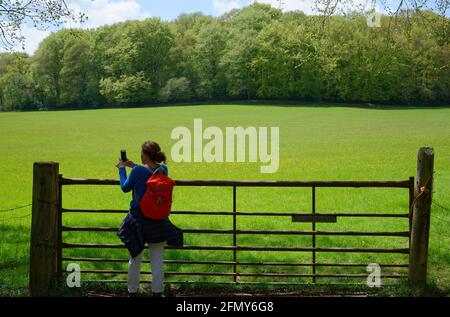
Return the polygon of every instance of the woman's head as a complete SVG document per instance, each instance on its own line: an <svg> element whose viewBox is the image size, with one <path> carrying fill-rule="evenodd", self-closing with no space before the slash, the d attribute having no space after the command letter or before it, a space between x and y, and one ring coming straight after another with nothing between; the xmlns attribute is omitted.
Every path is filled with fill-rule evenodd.
<svg viewBox="0 0 450 317"><path fill-rule="evenodd" d="M166 161L166 157L164 153L165 152L162 152L160 147L158 143L153 141L147 141L142 144L141 157L141 159L143 164L156 163L164 162Z"/></svg>

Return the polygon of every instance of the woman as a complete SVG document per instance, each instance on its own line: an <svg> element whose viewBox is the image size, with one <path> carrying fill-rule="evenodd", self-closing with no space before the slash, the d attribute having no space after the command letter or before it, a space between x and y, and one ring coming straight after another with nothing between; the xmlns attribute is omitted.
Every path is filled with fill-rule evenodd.
<svg viewBox="0 0 450 317"><path fill-rule="evenodd" d="M163 282L164 278L163 255L165 242L167 241L168 245L179 246L183 246L183 231L172 224L168 218L163 220L157 221L144 217L139 207L139 202L146 190L146 182L152 174L161 172L168 177L168 167L165 163L166 159L165 153L161 151L159 144L153 141L147 141L142 145L141 156L142 165L135 164L131 161L121 162L120 159L116 166L119 168L120 185L123 192L127 192L132 191L132 199L130 203L130 209L122 223L117 233L119 237L128 249L130 256L128 271L128 291L131 296L137 294L139 288L142 253L145 247L145 243L148 243L152 270L152 291L154 296L161 296L164 289ZM127 176L125 167L132 168L128 177Z"/></svg>

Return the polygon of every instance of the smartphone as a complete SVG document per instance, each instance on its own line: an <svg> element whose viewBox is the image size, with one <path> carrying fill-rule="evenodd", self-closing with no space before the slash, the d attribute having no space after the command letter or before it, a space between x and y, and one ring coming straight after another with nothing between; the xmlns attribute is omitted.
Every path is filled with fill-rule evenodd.
<svg viewBox="0 0 450 317"><path fill-rule="evenodd" d="M121 155L121 161L124 162L128 161L127 157L126 156L126 151L127 150L123 149L120 151Z"/></svg>

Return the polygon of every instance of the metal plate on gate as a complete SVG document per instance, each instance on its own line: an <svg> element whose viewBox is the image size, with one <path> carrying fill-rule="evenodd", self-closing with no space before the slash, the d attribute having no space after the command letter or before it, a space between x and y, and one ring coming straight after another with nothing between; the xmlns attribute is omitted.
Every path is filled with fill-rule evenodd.
<svg viewBox="0 0 450 317"><path fill-rule="evenodd" d="M318 223L322 222L323 223L336 223L337 221L337 216L331 215L323 215L318 214L314 215L293 215L292 218L292 222L313 222L313 218L314 218L314 222Z"/></svg>

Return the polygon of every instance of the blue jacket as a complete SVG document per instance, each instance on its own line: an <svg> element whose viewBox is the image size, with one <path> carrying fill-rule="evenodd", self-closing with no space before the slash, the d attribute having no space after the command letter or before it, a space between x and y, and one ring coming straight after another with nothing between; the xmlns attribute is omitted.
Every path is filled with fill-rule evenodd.
<svg viewBox="0 0 450 317"><path fill-rule="evenodd" d="M144 165L139 165L137 164L132 168L128 177L127 176L125 167L119 169L120 185L123 192L126 193L132 191L132 199L130 202L130 207L138 207L140 199L142 198L146 190L146 182L152 174L157 172L161 172L168 177L168 169L167 165L161 163L159 167L152 169Z"/></svg>
<svg viewBox="0 0 450 317"><path fill-rule="evenodd" d="M144 216L139 207L140 198L144 195L146 187L146 182L151 175L161 169L166 176L168 176L168 169L166 165L162 164L159 168L152 170L146 167L138 165L133 168L128 178L126 178L126 173L125 168L120 168L119 171L121 188L125 192L133 191L133 198L130 204L130 209L118 230L117 234L120 239L125 245L133 258L139 255L145 247L145 243L158 243L166 241L168 245L179 247L183 247L183 231L174 225L168 218L163 220L156 221Z"/></svg>

